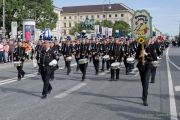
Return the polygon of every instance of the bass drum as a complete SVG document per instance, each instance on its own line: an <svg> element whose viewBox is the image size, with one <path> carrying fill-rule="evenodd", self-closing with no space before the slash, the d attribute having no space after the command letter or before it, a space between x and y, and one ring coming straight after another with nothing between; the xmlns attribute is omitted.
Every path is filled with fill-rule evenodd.
<svg viewBox="0 0 180 120"><path fill-rule="evenodd" d="M127 59L127 63L131 64L135 63L135 59L132 57L128 57Z"/></svg>
<svg viewBox="0 0 180 120"><path fill-rule="evenodd" d="M14 67L15 67L21 66L21 61L16 61L18 62L14 62Z"/></svg>
<svg viewBox="0 0 180 120"><path fill-rule="evenodd" d="M109 60L110 59L109 55L104 55L106 56L103 56L104 61L105 60Z"/></svg>
<svg viewBox="0 0 180 120"><path fill-rule="evenodd" d="M66 57L66 61L72 61L72 57L70 56L68 57Z"/></svg>
<svg viewBox="0 0 180 120"><path fill-rule="evenodd" d="M152 63L153 67L157 67L161 65L160 64L159 61L152 61Z"/></svg>
<svg viewBox="0 0 180 120"><path fill-rule="evenodd" d="M119 69L120 67L120 62L115 62L111 64L111 68L114 69Z"/></svg>
<svg viewBox="0 0 180 120"><path fill-rule="evenodd" d="M88 59L84 58L86 59L82 59L78 60L79 65L80 64L84 64L88 62Z"/></svg>

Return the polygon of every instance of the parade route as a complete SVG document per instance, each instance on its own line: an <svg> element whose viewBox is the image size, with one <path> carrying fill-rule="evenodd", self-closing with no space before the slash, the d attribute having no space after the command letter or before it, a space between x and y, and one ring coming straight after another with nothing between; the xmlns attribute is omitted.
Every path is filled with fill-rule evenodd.
<svg viewBox="0 0 180 120"><path fill-rule="evenodd" d="M179 70L173 65L169 63L169 73L171 76L173 84L169 85L168 81L168 73L167 62L166 56L162 56L161 65L157 68L156 83L149 85L148 107L143 107L141 98L142 90L139 75L137 70L135 68L134 70L137 75L125 75L125 70L123 66L121 67L120 72L120 81L110 81L110 75L109 71L101 72L96 76L92 62L88 64L87 73L87 78L85 82L81 82L82 75L80 71L76 71L76 65L74 61L72 64L72 72L68 77L66 74L66 69L60 69L55 72L55 80L51 82L53 89L45 100L41 99L41 95L43 84L40 75L37 75L37 68L32 68L32 64L26 64L24 67L25 72L27 73L22 81L17 81L17 72L15 68L11 69L5 68L0 70L2 73L0 77L0 116L1 120L24 120L25 117L28 120L79 120L109 120L113 117L113 120L142 120L146 119L161 120L175 120L179 118L179 116L172 116L176 114L179 115L180 109L179 104L180 106L179 98L180 92L178 92L179 86L180 85L179 78ZM178 59L180 59L180 54L176 52L178 48L169 48L169 60L173 61L178 67L180 64ZM169 97L169 86L174 92L174 103L170 103L173 96ZM64 66L64 61L59 63L60 68Z"/></svg>

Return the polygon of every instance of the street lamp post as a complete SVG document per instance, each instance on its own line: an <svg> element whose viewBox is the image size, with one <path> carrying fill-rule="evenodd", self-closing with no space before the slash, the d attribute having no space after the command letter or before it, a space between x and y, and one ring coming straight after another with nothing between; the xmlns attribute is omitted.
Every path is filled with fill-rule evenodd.
<svg viewBox="0 0 180 120"><path fill-rule="evenodd" d="M2 36L4 40L5 37L5 0L3 0L3 23Z"/></svg>

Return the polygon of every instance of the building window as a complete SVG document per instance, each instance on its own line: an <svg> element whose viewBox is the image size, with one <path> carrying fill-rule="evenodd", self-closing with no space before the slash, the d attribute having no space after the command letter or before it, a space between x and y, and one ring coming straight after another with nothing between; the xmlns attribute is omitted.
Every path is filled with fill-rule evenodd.
<svg viewBox="0 0 180 120"><path fill-rule="evenodd" d="M99 18L99 15L97 15L97 18Z"/></svg>
<svg viewBox="0 0 180 120"><path fill-rule="evenodd" d="M91 15L91 19L94 19L94 17L95 16Z"/></svg>
<svg viewBox="0 0 180 120"><path fill-rule="evenodd" d="M69 27L71 27L71 23L69 23Z"/></svg>
<svg viewBox="0 0 180 120"><path fill-rule="evenodd" d="M64 35L66 35L66 30L64 30Z"/></svg>
<svg viewBox="0 0 180 120"><path fill-rule="evenodd" d="M75 19L77 19L77 16L75 16Z"/></svg>
<svg viewBox="0 0 180 120"><path fill-rule="evenodd" d="M66 17L63 18L66 19Z"/></svg>
<svg viewBox="0 0 180 120"><path fill-rule="evenodd" d="M88 16L85 17L88 18Z"/></svg>
<svg viewBox="0 0 180 120"><path fill-rule="evenodd" d="M71 16L69 16L69 19L71 19Z"/></svg>
<svg viewBox="0 0 180 120"><path fill-rule="evenodd" d="M82 19L82 16L80 16L80 19Z"/></svg>
<svg viewBox="0 0 180 120"><path fill-rule="evenodd" d="M121 14L121 17L124 17L124 14Z"/></svg>
<svg viewBox="0 0 180 120"><path fill-rule="evenodd" d="M116 15L115 13L115 17L118 17L117 13Z"/></svg>
<svg viewBox="0 0 180 120"><path fill-rule="evenodd" d="M109 13L109 18L111 18L111 15Z"/></svg>
<svg viewBox="0 0 180 120"><path fill-rule="evenodd" d="M64 28L66 28L66 23L64 23Z"/></svg>
<svg viewBox="0 0 180 120"><path fill-rule="evenodd" d="M105 16L107 15L103 15L103 18L107 17Z"/></svg>

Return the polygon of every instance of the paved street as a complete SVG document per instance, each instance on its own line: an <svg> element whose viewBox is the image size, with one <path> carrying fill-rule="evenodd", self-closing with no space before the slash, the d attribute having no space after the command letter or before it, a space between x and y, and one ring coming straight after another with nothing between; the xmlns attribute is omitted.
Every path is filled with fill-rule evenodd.
<svg viewBox="0 0 180 120"><path fill-rule="evenodd" d="M61 58L60 69L55 72L55 80L51 81L53 89L47 99L41 99L41 93L43 85L41 78L37 73L37 69L33 68L31 63L27 63L23 66L26 73L25 78L20 81L17 81L17 70L11 65L4 65L0 67L0 120L170 120L170 115L172 120L177 118L176 115L179 116L180 108L180 55L179 48L169 48L169 57L165 52L161 62L161 64L157 71L156 79L156 83L149 85L148 107L143 107L141 98L142 90L139 78L139 74L137 73L129 75L125 75L124 65L121 67L120 80L116 82L109 82L110 76L108 71L95 76L95 71L92 63L89 63L87 71L87 78L85 82L80 82L82 75L80 71L76 72L76 65L74 61L72 63L72 72L68 77L66 74L66 69L64 69L64 62ZM170 85L169 84L172 79L172 88L169 89ZM171 94L174 93L174 96Z"/></svg>

